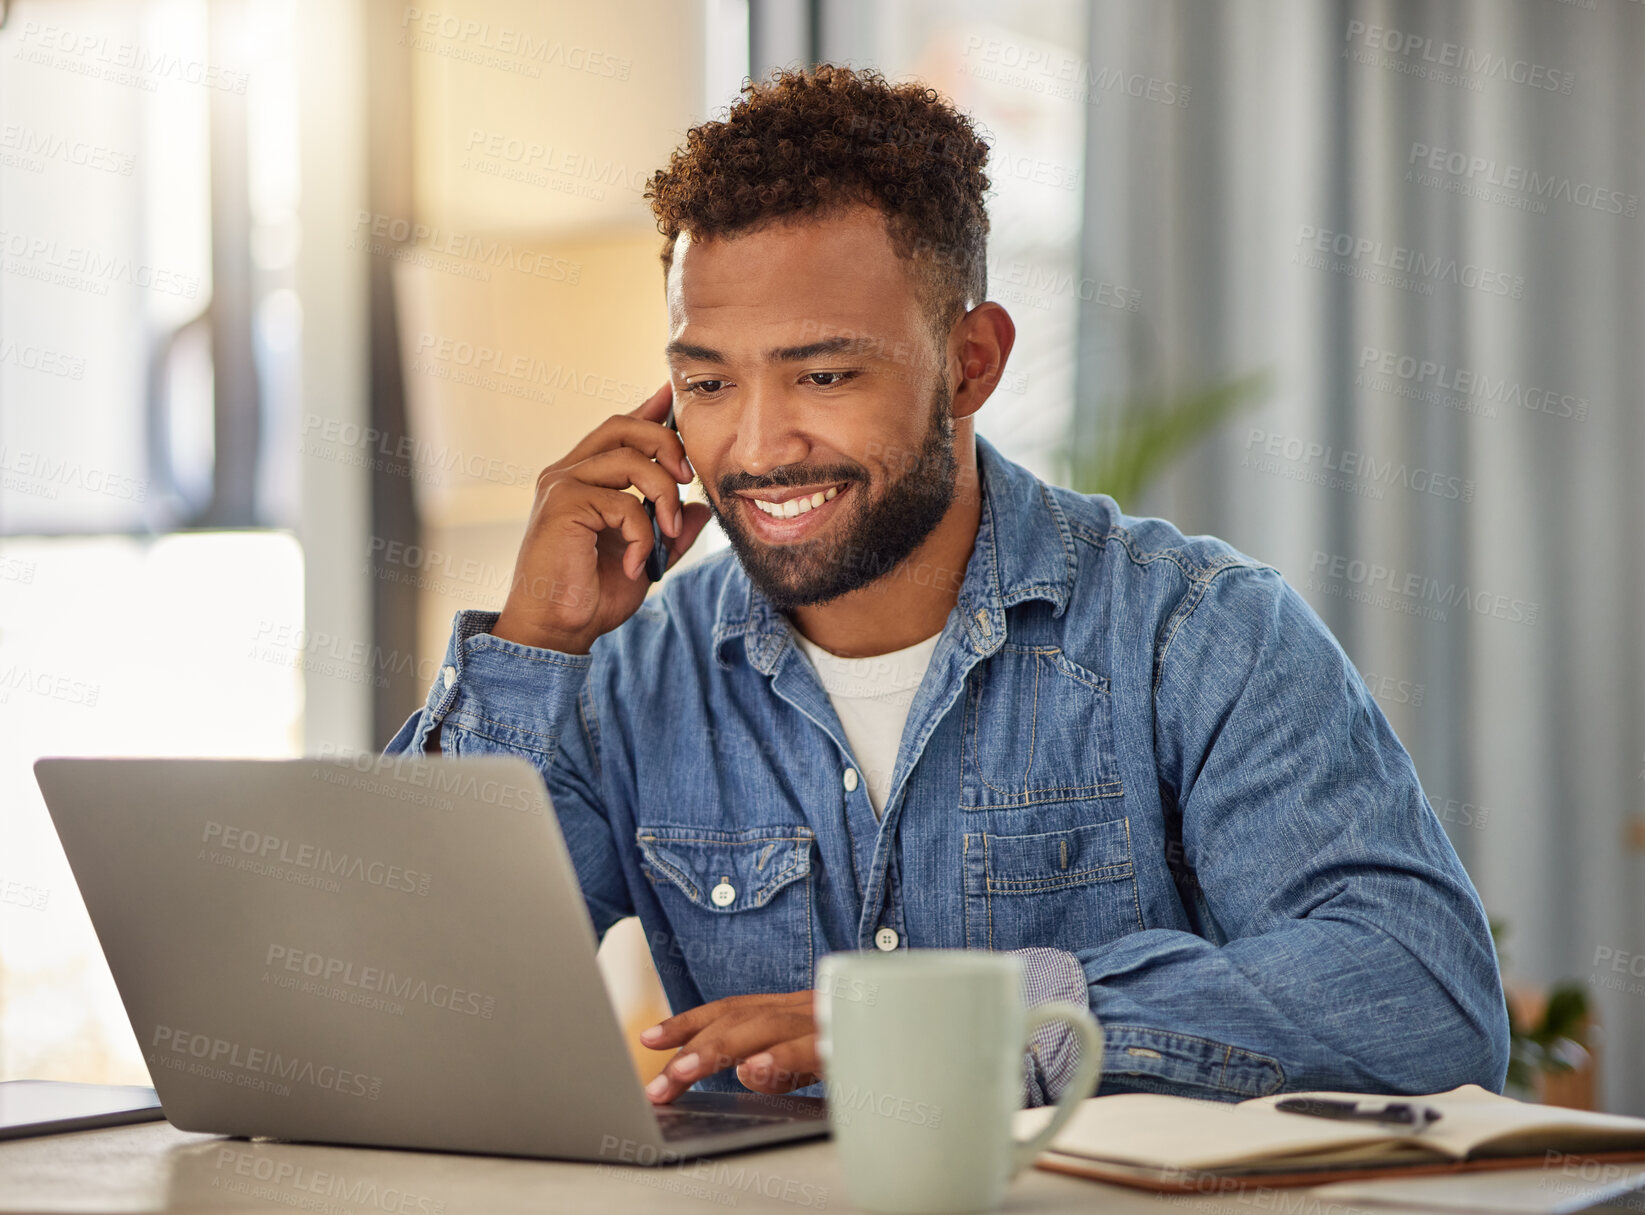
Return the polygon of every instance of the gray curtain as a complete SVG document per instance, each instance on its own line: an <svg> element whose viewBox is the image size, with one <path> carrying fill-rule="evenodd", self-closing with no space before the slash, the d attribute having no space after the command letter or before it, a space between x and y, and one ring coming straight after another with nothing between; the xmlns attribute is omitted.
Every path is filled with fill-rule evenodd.
<svg viewBox="0 0 1645 1215"><path fill-rule="evenodd" d="M1601 1107L1645 1115L1645 623L1641 624L1645 357L1645 171L1645 5L1631 0L1353 3L1283 0L1236 4L1103 0L1090 8L1088 71L1110 85L1088 106L1083 274L1142 292L1136 314L1087 305L1080 322L1076 433L1095 436L1134 400L1175 396L1264 367L1274 376L1265 396L1203 438L1124 509L1168 517L1188 532L1210 532L1277 566L1319 612L1356 663L1414 758L1425 789L1493 916L1505 921L1509 981L1582 983L1600 1020ZM1191 90L1183 106L1116 87L1125 77L1174 81Z"/></svg>

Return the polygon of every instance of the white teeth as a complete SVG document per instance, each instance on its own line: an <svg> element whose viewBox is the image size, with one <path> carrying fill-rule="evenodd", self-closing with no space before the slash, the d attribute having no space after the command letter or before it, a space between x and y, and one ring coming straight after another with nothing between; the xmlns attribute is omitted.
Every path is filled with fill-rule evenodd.
<svg viewBox="0 0 1645 1215"><path fill-rule="evenodd" d="M781 518L791 518L816 508L837 495L840 487L834 486L825 491L819 491L808 497L801 497L790 499L782 503L776 503L755 499L754 504L765 513Z"/></svg>

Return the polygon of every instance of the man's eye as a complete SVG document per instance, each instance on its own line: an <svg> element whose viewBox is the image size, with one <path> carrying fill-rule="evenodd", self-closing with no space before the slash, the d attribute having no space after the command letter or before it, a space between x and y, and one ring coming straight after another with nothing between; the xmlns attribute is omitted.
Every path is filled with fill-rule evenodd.
<svg viewBox="0 0 1645 1215"><path fill-rule="evenodd" d="M815 377L835 377L830 383L814 383L818 387L833 387L856 377L858 373L854 371L827 371L823 372L806 373L805 378L815 381Z"/></svg>
<svg viewBox="0 0 1645 1215"><path fill-rule="evenodd" d="M723 385L725 381L713 380L704 380L687 384L686 389L688 393L695 395L711 395L720 390L718 386ZM715 387L704 388L710 385Z"/></svg>

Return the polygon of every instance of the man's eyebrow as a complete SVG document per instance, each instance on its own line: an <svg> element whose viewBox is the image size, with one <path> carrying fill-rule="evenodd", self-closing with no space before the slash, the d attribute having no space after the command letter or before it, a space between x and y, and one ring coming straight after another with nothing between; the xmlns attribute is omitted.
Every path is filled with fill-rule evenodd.
<svg viewBox="0 0 1645 1215"><path fill-rule="evenodd" d="M841 336L801 345L770 349L765 352L764 361L769 364L797 362L831 354L855 354L866 353L883 348L883 341L869 337L847 337ZM726 363L730 361L725 354L715 349L676 339L666 344L665 353L671 362L677 359L686 359L711 363Z"/></svg>

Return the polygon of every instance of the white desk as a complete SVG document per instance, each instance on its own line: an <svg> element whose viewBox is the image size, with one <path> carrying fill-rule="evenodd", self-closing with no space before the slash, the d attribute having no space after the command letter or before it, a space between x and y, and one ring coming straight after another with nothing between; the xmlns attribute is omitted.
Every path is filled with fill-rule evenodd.
<svg viewBox="0 0 1645 1215"><path fill-rule="evenodd" d="M851 1210L831 1143L821 1141L695 1161L655 1169L244 1141L183 1132L162 1122L0 1143L0 1212L309 1212L327 1215L506 1215L512 1212L609 1213L712 1210L805 1212ZM1305 1190L1284 1190L1281 1206L1274 1191L1206 1197L1169 1197L1029 1169L1013 1182L1003 1209L1009 1212L1101 1212L1105 1215L1253 1215L1282 1209L1304 1215L1370 1215L1399 1209L1332 1205ZM1544 1179L1543 1170L1533 1168L1523 1179L1527 1197Z"/></svg>

